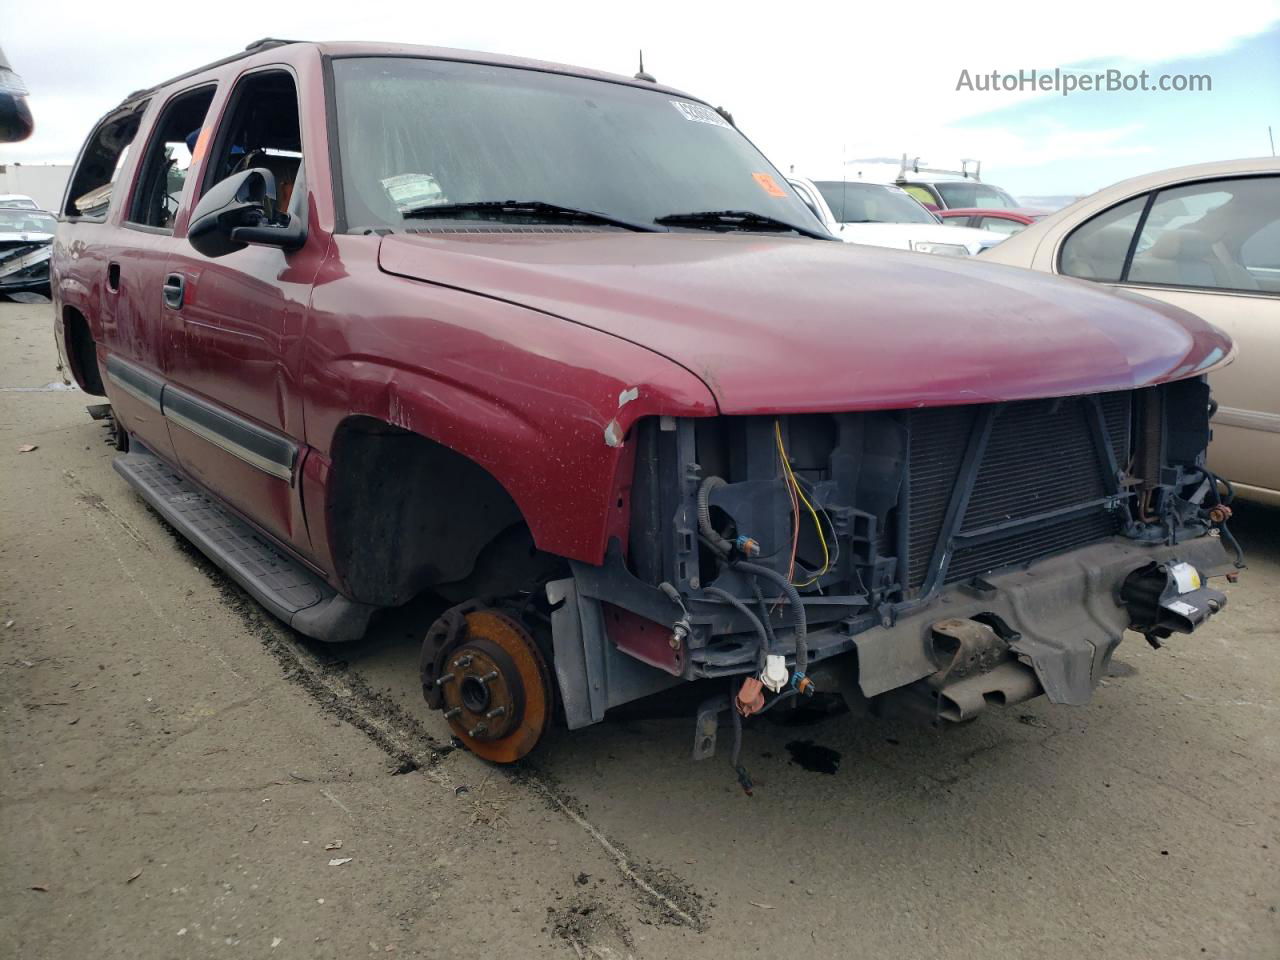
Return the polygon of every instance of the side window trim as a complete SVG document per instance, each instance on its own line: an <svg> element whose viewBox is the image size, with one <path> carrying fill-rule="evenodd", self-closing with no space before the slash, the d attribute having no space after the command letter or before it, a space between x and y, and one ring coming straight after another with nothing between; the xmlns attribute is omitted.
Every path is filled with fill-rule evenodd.
<svg viewBox="0 0 1280 960"><path fill-rule="evenodd" d="M1073 225L1057 242L1052 255L1053 271L1057 275L1089 280L1104 283L1122 283L1139 234L1138 227L1145 223L1145 215L1150 202L1149 196L1144 202L1133 232L1126 245L1126 256L1122 261L1116 279L1099 279L1069 272L1063 267L1067 249L1075 238L1090 225L1129 204L1146 196L1140 192L1117 201L1090 215L1083 220ZM1156 193L1159 189L1153 189L1148 193Z"/></svg>
<svg viewBox="0 0 1280 960"><path fill-rule="evenodd" d="M1131 238L1117 283L1127 283L1133 260L1150 212L1161 189L1153 189L1147 193L1145 202ZM1126 198L1126 203L1134 198Z"/></svg>

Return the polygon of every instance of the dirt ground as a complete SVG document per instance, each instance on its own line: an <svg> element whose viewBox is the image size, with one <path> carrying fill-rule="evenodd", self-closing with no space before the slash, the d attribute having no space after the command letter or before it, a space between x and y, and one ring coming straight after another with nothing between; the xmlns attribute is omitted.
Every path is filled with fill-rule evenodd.
<svg viewBox="0 0 1280 960"><path fill-rule="evenodd" d="M85 414L86 395L56 384L48 305L0 304L0 710L3 720L0 840L0 954L14 958L425 957L721 958L747 956L990 958L1274 958L1280 955L1280 713L1280 511L1242 507L1235 528L1251 560L1222 617L1157 652L1131 635L1089 708L1054 707L1040 699L941 733L843 716L801 726L749 723L743 752L758 789L744 797L723 758L694 764L689 718L634 717L556 736L517 772L492 768L450 745L444 721L426 710L416 686L416 641L431 611L411 608L383 622L367 642L338 649L309 643L271 620L186 546L113 474L103 429ZM807 744L834 750L835 773L816 772L791 760Z"/></svg>

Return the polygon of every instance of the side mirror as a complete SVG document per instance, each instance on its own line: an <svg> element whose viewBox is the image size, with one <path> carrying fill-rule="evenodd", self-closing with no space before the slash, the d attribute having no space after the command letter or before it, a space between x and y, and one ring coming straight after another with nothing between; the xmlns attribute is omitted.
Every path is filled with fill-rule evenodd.
<svg viewBox="0 0 1280 960"><path fill-rule="evenodd" d="M24 140L31 135L34 125L27 99L27 90L22 80L12 69L2 51L0 51L0 142L12 142Z"/></svg>
<svg viewBox="0 0 1280 960"><path fill-rule="evenodd" d="M274 174L266 168L253 168L230 176L214 185L201 199L193 211L188 229L188 240L197 251L210 258L220 257L241 249L250 244L275 246L287 250L295 250L302 246L306 238L305 228L287 215L276 213L276 186Z"/></svg>

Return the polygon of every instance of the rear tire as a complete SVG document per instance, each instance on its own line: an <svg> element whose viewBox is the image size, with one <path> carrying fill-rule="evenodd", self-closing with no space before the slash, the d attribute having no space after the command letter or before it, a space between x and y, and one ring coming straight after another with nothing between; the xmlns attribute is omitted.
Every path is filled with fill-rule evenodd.
<svg viewBox="0 0 1280 960"><path fill-rule="evenodd" d="M121 453L128 453L130 446L130 437L128 432L119 421L113 411L109 421L108 428L110 432L110 437L109 441L114 448Z"/></svg>

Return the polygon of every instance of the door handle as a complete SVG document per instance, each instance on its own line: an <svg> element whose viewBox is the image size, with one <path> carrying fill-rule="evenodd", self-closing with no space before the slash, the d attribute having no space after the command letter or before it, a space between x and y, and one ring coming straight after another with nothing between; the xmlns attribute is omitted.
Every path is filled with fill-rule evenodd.
<svg viewBox="0 0 1280 960"><path fill-rule="evenodd" d="M174 273L167 276L162 287L165 305L173 309L180 309L183 305L185 282L183 275Z"/></svg>

